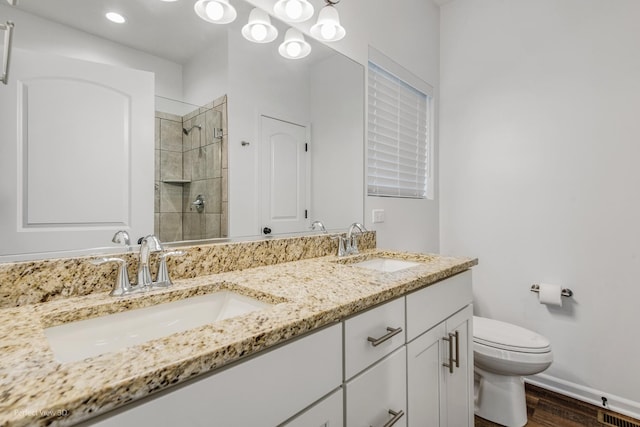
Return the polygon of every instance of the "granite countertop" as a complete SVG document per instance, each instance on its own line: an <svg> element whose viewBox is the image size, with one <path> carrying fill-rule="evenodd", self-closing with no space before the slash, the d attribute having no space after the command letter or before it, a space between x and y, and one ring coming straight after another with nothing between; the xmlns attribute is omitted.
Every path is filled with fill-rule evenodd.
<svg viewBox="0 0 640 427"><path fill-rule="evenodd" d="M50 425L71 425L247 356L289 339L345 318L375 305L405 294L477 265L476 259L372 250L344 258L329 256L174 281L174 287L122 298L109 297L107 292L0 310L0 322L3 326L0 335L0 426ZM272 303L271 307L151 341L119 351L64 364L56 361L44 333L46 327L213 292L226 289ZM351 266L353 262L380 256L417 261L421 265L392 273L387 273Z"/></svg>

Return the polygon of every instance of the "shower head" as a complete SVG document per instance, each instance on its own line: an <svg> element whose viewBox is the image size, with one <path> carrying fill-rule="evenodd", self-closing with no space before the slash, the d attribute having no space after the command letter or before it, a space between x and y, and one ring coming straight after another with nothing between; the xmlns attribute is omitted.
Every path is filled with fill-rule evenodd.
<svg viewBox="0 0 640 427"><path fill-rule="evenodd" d="M194 125L189 128L190 129L183 128L183 131L184 135L189 135L189 133L195 128L199 128L197 129L202 130L202 126L200 125Z"/></svg>

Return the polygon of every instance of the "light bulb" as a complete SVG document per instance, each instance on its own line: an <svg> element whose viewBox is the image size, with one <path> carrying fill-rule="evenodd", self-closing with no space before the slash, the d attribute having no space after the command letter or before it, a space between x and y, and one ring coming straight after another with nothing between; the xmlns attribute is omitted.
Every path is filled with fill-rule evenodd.
<svg viewBox="0 0 640 427"><path fill-rule="evenodd" d="M116 12L109 12L105 15L108 20L109 20L115 23L121 24L127 21L126 20L121 14L120 14Z"/></svg>
<svg viewBox="0 0 640 427"><path fill-rule="evenodd" d="M302 47L299 42L291 42L286 45L286 51L289 56L294 57L294 58L299 56L301 52L302 48Z"/></svg>
<svg viewBox="0 0 640 427"><path fill-rule="evenodd" d="M323 38L327 40L331 40L332 39L336 36L337 30L335 25L327 23L321 25L320 32Z"/></svg>
<svg viewBox="0 0 640 427"><path fill-rule="evenodd" d="M286 14L288 18L298 20L302 14L302 10L303 11L301 2L298 0L290 0L286 2L285 9Z"/></svg>
<svg viewBox="0 0 640 427"><path fill-rule="evenodd" d="M251 26L251 36L257 41L262 41L266 38L267 34L267 29L265 25L263 24L258 23Z"/></svg>
<svg viewBox="0 0 640 427"><path fill-rule="evenodd" d="M215 1L211 1L207 3L205 8L205 12L210 19L216 21L221 19L224 15L224 8L219 2Z"/></svg>

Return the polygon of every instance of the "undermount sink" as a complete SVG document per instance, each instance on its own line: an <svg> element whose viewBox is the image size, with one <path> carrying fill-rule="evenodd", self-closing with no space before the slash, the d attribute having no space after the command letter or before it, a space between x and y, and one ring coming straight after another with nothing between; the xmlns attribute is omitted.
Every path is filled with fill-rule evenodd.
<svg viewBox="0 0 640 427"><path fill-rule="evenodd" d="M229 291L219 291L214 293L187 298L180 300L79 321L72 322L47 328L44 331L57 361L64 363L76 361L125 348L225 319L268 308L271 304L249 297Z"/></svg>
<svg viewBox="0 0 640 427"><path fill-rule="evenodd" d="M402 270L420 265L420 263L410 261L386 258L374 258L358 262L351 264L352 265L358 267L384 272L394 272Z"/></svg>

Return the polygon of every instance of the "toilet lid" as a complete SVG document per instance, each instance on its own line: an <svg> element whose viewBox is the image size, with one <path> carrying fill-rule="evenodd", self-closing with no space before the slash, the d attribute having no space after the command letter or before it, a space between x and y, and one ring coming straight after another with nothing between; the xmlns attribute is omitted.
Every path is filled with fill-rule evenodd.
<svg viewBox="0 0 640 427"><path fill-rule="evenodd" d="M473 328L474 342L480 344L500 349L511 351L527 353L542 353L550 351L550 343L548 339L530 330L511 324L491 319L474 316L473 321Z"/></svg>

